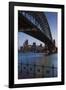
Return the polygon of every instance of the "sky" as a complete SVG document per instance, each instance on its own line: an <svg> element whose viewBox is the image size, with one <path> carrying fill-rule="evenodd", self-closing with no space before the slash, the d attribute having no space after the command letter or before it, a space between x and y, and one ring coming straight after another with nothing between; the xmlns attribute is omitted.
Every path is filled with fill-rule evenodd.
<svg viewBox="0 0 66 90"><path fill-rule="evenodd" d="M50 28L53 40L54 38L56 42L56 47L58 43L57 40L57 13L55 12L45 12L45 14L47 18ZM26 34L22 32L18 32L18 46L19 48L24 45L22 44L26 41L24 40L28 40L29 45L32 45L33 42L36 42L36 45L38 45L42 44L44 47L44 43L34 38L33 37Z"/></svg>
<svg viewBox="0 0 66 90"><path fill-rule="evenodd" d="M56 42L56 45L58 45L58 37L57 24L57 19L58 21L57 16L58 16L56 12L45 12L45 14L47 18L50 28L53 40L54 38Z"/></svg>

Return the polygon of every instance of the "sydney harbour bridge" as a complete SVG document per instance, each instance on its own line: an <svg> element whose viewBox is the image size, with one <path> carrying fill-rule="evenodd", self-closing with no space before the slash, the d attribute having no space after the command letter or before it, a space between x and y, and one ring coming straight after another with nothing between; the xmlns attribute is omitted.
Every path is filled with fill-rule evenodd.
<svg viewBox="0 0 66 90"><path fill-rule="evenodd" d="M52 53L55 47L57 50L57 46L56 48L54 41L53 43L53 40L50 27L48 21L44 12L32 11L18 11L18 32L23 32L41 41L47 46L50 53Z"/></svg>

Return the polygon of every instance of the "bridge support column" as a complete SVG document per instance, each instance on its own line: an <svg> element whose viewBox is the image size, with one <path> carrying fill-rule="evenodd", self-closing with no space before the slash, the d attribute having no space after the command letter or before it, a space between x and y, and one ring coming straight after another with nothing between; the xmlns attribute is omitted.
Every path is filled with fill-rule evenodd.
<svg viewBox="0 0 66 90"><path fill-rule="evenodd" d="M49 45L46 44L45 47L46 53L49 54L57 53L57 47L54 45L55 46Z"/></svg>

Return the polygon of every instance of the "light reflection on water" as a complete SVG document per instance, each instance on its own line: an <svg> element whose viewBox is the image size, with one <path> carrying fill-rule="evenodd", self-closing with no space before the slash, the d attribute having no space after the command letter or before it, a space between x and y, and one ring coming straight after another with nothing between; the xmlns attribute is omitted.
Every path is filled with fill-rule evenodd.
<svg viewBox="0 0 66 90"><path fill-rule="evenodd" d="M47 55L47 56L42 53L19 53L18 56L18 61L19 65L18 72L18 77L19 79L28 78L37 78L41 77L39 78L44 77L52 77L53 76L54 77L55 76L56 78L57 74L57 69L54 69L54 76L52 75L53 71L52 73L52 68L48 68L51 67L52 67L52 66L57 68L57 54L55 54ZM45 66L47 68L42 69L42 66ZM36 66L34 71L34 63ZM29 64L29 66L26 65ZM21 64L22 62L22 66ZM47 67L48 66L50 67ZM49 73L46 73L47 72Z"/></svg>

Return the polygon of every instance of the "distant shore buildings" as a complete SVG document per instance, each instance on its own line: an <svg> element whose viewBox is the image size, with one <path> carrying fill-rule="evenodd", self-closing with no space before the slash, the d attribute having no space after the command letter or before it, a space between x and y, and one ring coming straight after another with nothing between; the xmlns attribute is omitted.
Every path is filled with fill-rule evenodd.
<svg viewBox="0 0 66 90"><path fill-rule="evenodd" d="M36 44L34 41L32 45L29 45L28 40L27 40L23 43L23 47L22 45L18 51L21 52L25 53L29 52L40 53L49 53L49 51L47 45L43 46L41 45L43 44L37 45ZM54 48L53 51L53 53L57 53L57 48ZM55 45L55 40L53 41L54 43Z"/></svg>

